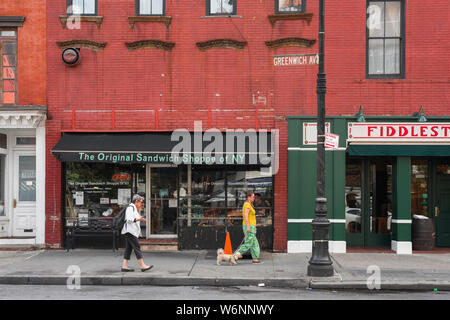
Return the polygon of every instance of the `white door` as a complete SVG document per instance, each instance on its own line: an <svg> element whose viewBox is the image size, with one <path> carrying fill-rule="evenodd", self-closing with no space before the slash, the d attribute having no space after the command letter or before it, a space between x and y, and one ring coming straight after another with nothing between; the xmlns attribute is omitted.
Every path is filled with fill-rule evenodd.
<svg viewBox="0 0 450 320"><path fill-rule="evenodd" d="M12 205L13 207L13 237L34 237L36 232L36 157L35 152L16 151L14 154L13 197Z"/></svg>

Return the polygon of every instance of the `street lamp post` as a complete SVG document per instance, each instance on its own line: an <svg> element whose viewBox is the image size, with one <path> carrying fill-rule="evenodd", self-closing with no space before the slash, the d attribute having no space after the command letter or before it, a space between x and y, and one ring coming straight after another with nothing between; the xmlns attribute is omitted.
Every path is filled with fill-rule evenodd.
<svg viewBox="0 0 450 320"><path fill-rule="evenodd" d="M317 189L315 213L315 217L312 222L312 230L313 234L312 241L312 253L307 272L308 276L317 277L328 277L333 275L334 271L329 254L329 246L328 246L330 222L327 218L327 201L325 193L325 105L326 83L326 78L324 70L324 38L325 34L324 21L324 0L319 0L319 70L317 80L317 114L318 112L317 122Z"/></svg>

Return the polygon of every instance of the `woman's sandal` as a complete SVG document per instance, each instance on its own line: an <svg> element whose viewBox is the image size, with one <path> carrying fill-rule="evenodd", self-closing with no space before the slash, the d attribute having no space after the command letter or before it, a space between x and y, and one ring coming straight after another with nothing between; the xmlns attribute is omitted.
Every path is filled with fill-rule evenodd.
<svg viewBox="0 0 450 320"><path fill-rule="evenodd" d="M262 262L258 259L254 259L253 258L252 263L257 264L261 264L264 262Z"/></svg>

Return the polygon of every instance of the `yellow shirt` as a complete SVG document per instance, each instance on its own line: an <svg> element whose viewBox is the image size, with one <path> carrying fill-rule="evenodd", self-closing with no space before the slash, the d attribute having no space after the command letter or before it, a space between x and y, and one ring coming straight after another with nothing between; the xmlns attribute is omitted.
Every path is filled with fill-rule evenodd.
<svg viewBox="0 0 450 320"><path fill-rule="evenodd" d="M256 214L255 210L252 205L248 202L245 202L242 210L243 218L243 225L246 225L245 216L245 209L248 208L249 208L248 221L250 226L256 226L256 219L255 214Z"/></svg>

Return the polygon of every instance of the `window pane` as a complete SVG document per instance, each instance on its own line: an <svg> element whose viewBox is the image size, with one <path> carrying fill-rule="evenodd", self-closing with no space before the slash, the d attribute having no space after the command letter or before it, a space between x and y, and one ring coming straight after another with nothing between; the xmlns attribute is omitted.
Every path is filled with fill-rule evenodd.
<svg viewBox="0 0 450 320"><path fill-rule="evenodd" d="M36 145L36 138L34 137L17 137L16 140L16 144L19 145Z"/></svg>
<svg viewBox="0 0 450 320"><path fill-rule="evenodd" d="M279 0L278 5L278 10L282 12L297 11L302 11L302 4L303 0Z"/></svg>
<svg viewBox="0 0 450 320"><path fill-rule="evenodd" d="M84 0L84 14L95 14L95 4L96 0Z"/></svg>
<svg viewBox="0 0 450 320"><path fill-rule="evenodd" d="M143 15L146 15L151 14L151 0L140 0L139 7L140 11L139 13Z"/></svg>
<svg viewBox="0 0 450 320"><path fill-rule="evenodd" d="M36 201L36 171L35 156L20 156L19 159L19 201Z"/></svg>
<svg viewBox="0 0 450 320"><path fill-rule="evenodd" d="M3 90L6 91L15 91L15 80L4 80L3 83Z"/></svg>
<svg viewBox="0 0 450 320"><path fill-rule="evenodd" d="M368 16L367 27L369 30L369 37L384 37L384 2L371 2L367 10Z"/></svg>
<svg viewBox="0 0 450 320"><path fill-rule="evenodd" d="M3 54L7 54L14 55L16 52L16 43L14 42L5 42L2 44L4 51L3 49Z"/></svg>
<svg viewBox="0 0 450 320"><path fill-rule="evenodd" d="M6 104L15 104L15 92L3 92L3 103Z"/></svg>
<svg viewBox="0 0 450 320"><path fill-rule="evenodd" d="M15 66L15 56L13 55L3 55L3 66Z"/></svg>
<svg viewBox="0 0 450 320"><path fill-rule="evenodd" d="M0 36L5 37L15 37L16 34L15 31L11 30L12 31L2 31L0 32Z"/></svg>
<svg viewBox="0 0 450 320"><path fill-rule="evenodd" d="M361 233L361 182L362 162L359 160L347 160L346 169L346 185L345 189L346 197L346 207L345 211L346 225L346 231L350 233Z"/></svg>
<svg viewBox="0 0 450 320"><path fill-rule="evenodd" d="M163 14L163 0L152 0L152 14Z"/></svg>
<svg viewBox="0 0 450 320"><path fill-rule="evenodd" d="M4 67L3 70L3 74L2 72L3 79L15 79L15 68L11 67Z"/></svg>
<svg viewBox="0 0 450 320"><path fill-rule="evenodd" d="M369 42L369 74L382 74L384 73L383 68L383 42L385 42L381 39L370 39Z"/></svg>
<svg viewBox="0 0 450 320"><path fill-rule="evenodd" d="M386 29L385 36L388 37L400 37L400 31L401 11L401 6L400 1L395 1L397 2L387 2L386 5Z"/></svg>
<svg viewBox="0 0 450 320"><path fill-rule="evenodd" d="M77 14L79 15L83 13L83 0L72 0L72 7L67 11L72 14Z"/></svg>
<svg viewBox="0 0 450 320"><path fill-rule="evenodd" d="M396 74L400 73L400 40L398 39L386 39L385 42L385 73L388 74Z"/></svg>
<svg viewBox="0 0 450 320"><path fill-rule="evenodd" d="M213 14L220 14L233 13L233 1L231 0L210 0L210 13Z"/></svg>
<svg viewBox="0 0 450 320"><path fill-rule="evenodd" d="M428 165L427 160L412 160L411 163L411 211L412 215L428 215Z"/></svg>

